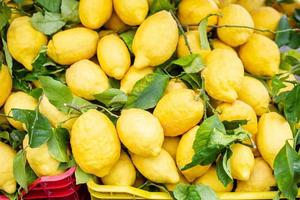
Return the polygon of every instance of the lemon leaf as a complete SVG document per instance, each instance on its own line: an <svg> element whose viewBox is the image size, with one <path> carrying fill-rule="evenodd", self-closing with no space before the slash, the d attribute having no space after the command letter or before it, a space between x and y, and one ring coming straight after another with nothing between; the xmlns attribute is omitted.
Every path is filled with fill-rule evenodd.
<svg viewBox="0 0 300 200"><path fill-rule="evenodd" d="M11 14L11 10L4 2L0 2L0 30L2 30L7 24L10 18Z"/></svg>
<svg viewBox="0 0 300 200"><path fill-rule="evenodd" d="M208 186L204 185L196 184L198 185L179 184L178 184L175 189L174 188L173 194L176 200L218 200L218 198L214 191Z"/></svg>
<svg viewBox="0 0 300 200"><path fill-rule="evenodd" d="M289 43L290 39L290 33L292 32L280 32L276 33L275 37L275 41L279 47L284 46L282 45L287 45ZM284 29L289 29L290 27L288 20L288 18L284 15L283 15L280 20L277 28L277 31L286 30Z"/></svg>
<svg viewBox="0 0 300 200"><path fill-rule="evenodd" d="M23 140L26 134L26 132L18 130L13 130L10 134L10 143L14 149L16 149L21 145L22 145Z"/></svg>
<svg viewBox="0 0 300 200"><path fill-rule="evenodd" d="M180 77L181 79L182 80L190 86L190 88L195 89L201 89L202 87L202 80L199 74L200 73L193 73L191 74L185 74Z"/></svg>
<svg viewBox="0 0 300 200"><path fill-rule="evenodd" d="M155 107L157 103L163 95L166 88L169 80L168 76L158 73L151 73L153 74L149 74L140 80L135 84L131 93L129 94L127 103L125 104L125 108L134 108L149 109Z"/></svg>
<svg viewBox="0 0 300 200"><path fill-rule="evenodd" d="M172 64L178 65L182 67L186 73L197 73L201 71L205 67L203 63L202 59L199 55L195 54L191 54L186 56L185 56L173 61L172 60Z"/></svg>
<svg viewBox="0 0 300 200"><path fill-rule="evenodd" d="M10 73L12 76L12 73L13 61L10 53L8 49L6 41L5 42L4 37L2 37L3 51L4 51L5 59L7 65Z"/></svg>
<svg viewBox="0 0 300 200"><path fill-rule="evenodd" d="M286 117L289 122L294 124L299 122L300 120L300 84L297 84L293 89L292 91L288 92L288 94L286 96L284 106L284 113Z"/></svg>
<svg viewBox="0 0 300 200"><path fill-rule="evenodd" d="M116 109L121 109L125 103L126 103L128 98L126 94L122 91L118 89L112 88L110 88L99 94L94 95L96 99L97 100L102 103L108 107L112 107Z"/></svg>
<svg viewBox="0 0 300 200"><path fill-rule="evenodd" d="M133 41L136 31L137 30L130 30L125 32L124 32L120 34L121 39L123 40L130 51L131 53L133 52L132 49L132 45Z"/></svg>
<svg viewBox="0 0 300 200"><path fill-rule="evenodd" d="M226 130L233 130L238 128L243 125L246 125L247 124L247 120L238 120L226 121L226 120L222 122L225 127Z"/></svg>
<svg viewBox="0 0 300 200"><path fill-rule="evenodd" d="M48 147L50 155L55 159L61 162L68 162L67 147L69 139L69 134L67 130L63 128L55 128L51 137L48 141Z"/></svg>
<svg viewBox="0 0 300 200"><path fill-rule="evenodd" d="M36 3L41 6L47 10L51 12L58 12L60 11L61 1L62 0L36 0Z"/></svg>
<svg viewBox="0 0 300 200"><path fill-rule="evenodd" d="M153 0L150 6L150 15L151 15L162 10L168 10L166 11L172 10L174 11L175 10L175 6L169 1L171 0Z"/></svg>
<svg viewBox="0 0 300 200"><path fill-rule="evenodd" d="M80 22L78 10L79 8L79 2L75 0L62 0L61 5L61 15L64 21L68 21L74 23L78 23Z"/></svg>
<svg viewBox="0 0 300 200"><path fill-rule="evenodd" d="M200 25L199 23L198 29L200 37L200 44L202 49L206 49L210 50L210 47L207 35L208 19L208 17L204 18L206 19L201 20Z"/></svg>
<svg viewBox="0 0 300 200"><path fill-rule="evenodd" d="M227 149L223 155L220 158L217 162L216 166L216 170L218 178L226 188L228 184L233 182L233 178L231 174L231 171L230 164L229 160L232 154L232 151L229 149Z"/></svg>
<svg viewBox="0 0 300 200"><path fill-rule="evenodd" d="M93 176L84 172L81 168L77 165L75 173L76 183L76 185L80 184L84 184L88 182Z"/></svg>
<svg viewBox="0 0 300 200"><path fill-rule="evenodd" d="M290 32L290 39L288 45L290 48L297 49L300 47L300 33L295 31L291 31L293 32Z"/></svg>
<svg viewBox="0 0 300 200"><path fill-rule="evenodd" d="M27 184L26 167L26 157L25 152L24 150L20 150L16 155L13 161L13 171L14 177L19 185L27 191Z"/></svg>

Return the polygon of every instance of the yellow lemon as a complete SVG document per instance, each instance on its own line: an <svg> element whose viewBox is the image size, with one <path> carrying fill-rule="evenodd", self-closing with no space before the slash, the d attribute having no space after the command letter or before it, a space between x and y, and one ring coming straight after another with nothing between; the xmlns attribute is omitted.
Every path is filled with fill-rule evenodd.
<svg viewBox="0 0 300 200"><path fill-rule="evenodd" d="M24 130L23 124L19 121L9 118L12 117L11 109L23 109L34 110L37 106L37 100L24 92L19 91L11 94L6 101L4 108L5 115L10 116L7 119L11 125L17 129L22 130Z"/></svg>
<svg viewBox="0 0 300 200"><path fill-rule="evenodd" d="M151 113L141 109L131 108L133 109L127 109L122 111L120 116L117 122L117 130L119 137L121 141L131 152L140 156L156 156L160 153L164 138L163 129L158 119L151 114Z"/></svg>
<svg viewBox="0 0 300 200"><path fill-rule="evenodd" d="M1 66L0 67L0 83L1 81L0 90L0 106L1 108L10 94L12 89L12 78L10 74L7 66L3 65Z"/></svg>
<svg viewBox="0 0 300 200"><path fill-rule="evenodd" d="M284 13L285 13L289 16L292 16L295 11L295 10L300 8L300 2L299 0L295 0L295 2L293 3L284 3L280 4L283 9Z"/></svg>
<svg viewBox="0 0 300 200"><path fill-rule="evenodd" d="M34 148L30 148L29 145L29 138L27 134L23 141L23 147L25 150L26 154L26 158L30 166L35 173L38 177L45 176L51 176L58 175L64 172L63 170L58 169L60 162L53 158L52 158L50 154L49 155L48 145L45 143L38 147Z"/></svg>
<svg viewBox="0 0 300 200"><path fill-rule="evenodd" d="M177 44L178 40L178 30L176 22L170 13L166 11L161 11L152 15L145 20L138 28L134 38L132 47L135 58L134 63L134 67L141 68L152 66L156 66L161 64L168 60L172 55L176 49Z"/></svg>
<svg viewBox="0 0 300 200"><path fill-rule="evenodd" d="M262 82L253 77L245 76L242 81L241 88L238 93L238 99L239 99L244 102L251 106L259 116L268 111L268 106L270 101L270 97L267 89Z"/></svg>
<svg viewBox="0 0 300 200"><path fill-rule="evenodd" d="M15 19L13 21L10 25L7 32L7 41L8 49L13 58L23 65L27 69L32 71L32 63L35 58L38 54L42 46L47 44L47 37L42 33L33 28L31 24L29 16L23 16Z"/></svg>
<svg viewBox="0 0 300 200"><path fill-rule="evenodd" d="M251 16L246 9L239 5L235 4L230 4L222 9L222 15L219 19L218 24L218 26L227 26L225 25L234 26L244 26L251 27L249 28L225 27L217 29L218 37L224 42L229 45L233 47L236 47L243 44L249 40L254 31L251 28L254 28L254 24L253 20Z"/></svg>
<svg viewBox="0 0 300 200"><path fill-rule="evenodd" d="M217 175L215 166L211 166L205 174L195 180L194 184L201 184L206 185L210 187L216 192L230 192L233 188L233 183L229 183L226 187L222 184Z"/></svg>
<svg viewBox="0 0 300 200"><path fill-rule="evenodd" d="M103 38L105 36L106 36L110 34L114 34L116 32L112 30L103 30L99 31L99 32L98 36L99 34L99 40ZM95 58L96 57L92 57L91 60Z"/></svg>
<svg viewBox="0 0 300 200"><path fill-rule="evenodd" d="M126 46L126 45L123 41L118 35L114 34L109 34L100 39L99 44L98 42L97 52L98 60L101 67L107 75L119 80L122 79L125 74L129 68L131 64L130 55L129 51Z"/></svg>
<svg viewBox="0 0 300 200"><path fill-rule="evenodd" d="M236 3L238 1L236 0L219 0L220 2L220 7L222 8L229 5L230 4Z"/></svg>
<svg viewBox="0 0 300 200"><path fill-rule="evenodd" d="M152 73L153 72L153 68L149 67L144 68L140 69L134 68L135 67L130 67L129 69L122 79L120 83L120 90L124 91L125 93L129 94L132 90L137 81L138 81L143 78L147 75Z"/></svg>
<svg viewBox="0 0 300 200"><path fill-rule="evenodd" d="M284 117L279 114L275 112L269 112L271 113L267 113L263 114L259 120L258 127L258 131L256 141L257 139L257 146L261 154L265 161L269 164L272 169L273 167L273 163L278 153L285 144L287 140L293 147L292 141L293 137L293 134L289 124L284 118Z"/></svg>
<svg viewBox="0 0 300 200"><path fill-rule="evenodd" d="M113 7L112 0L81 0L79 3L79 17L82 24L86 27L93 29L97 29L101 27L104 23L108 21L112 13Z"/></svg>
<svg viewBox="0 0 300 200"><path fill-rule="evenodd" d="M113 167L118 161L120 157L121 148L117 133L114 125L106 115L96 110L92 109L86 112L79 117L75 122L72 128L70 141L74 158L76 162L80 167L84 171L91 174L101 177L108 175Z"/></svg>
<svg viewBox="0 0 300 200"><path fill-rule="evenodd" d="M184 82L179 79L174 78L169 81L164 93L165 95L174 91L182 89L186 89L188 88L185 84Z"/></svg>
<svg viewBox="0 0 300 200"><path fill-rule="evenodd" d="M216 110L219 112L220 119L223 121L243 120L247 120L247 124L243 125L243 128L248 131L252 134L255 135L257 132L257 117L255 112L253 108L247 104L239 100L237 100L232 103L223 103L218 106Z"/></svg>
<svg viewBox="0 0 300 200"><path fill-rule="evenodd" d="M189 182L188 182L180 171L180 170L177 169L177 170L179 177L179 182L174 184L170 184L169 182L169 184L165 184L166 188L170 191L174 191L177 185L180 184L189 184Z"/></svg>
<svg viewBox="0 0 300 200"><path fill-rule="evenodd" d="M49 42L47 52L48 56L52 59L57 63L63 65L69 65L83 59L88 59L95 55L97 47L98 37L98 33L89 29L81 27L77 27L59 32L55 34Z"/></svg>
<svg viewBox="0 0 300 200"><path fill-rule="evenodd" d="M205 85L205 89L210 96L217 100L228 102L232 102L236 100L238 96L238 92L241 86L244 74L244 70L243 65L241 61L237 55L231 51L223 49L214 49L208 56L206 60L206 68L202 72L204 79Z"/></svg>
<svg viewBox="0 0 300 200"><path fill-rule="evenodd" d="M192 31L189 31L185 33L186 37L187 37L188 43L191 49L192 53L197 54L199 54L204 60L210 51L209 49L202 49L201 47L199 31L195 30ZM177 53L178 57L181 57L186 56L190 54L188 47L186 44L183 34L179 38L177 49Z"/></svg>
<svg viewBox="0 0 300 200"><path fill-rule="evenodd" d="M238 180L242 180L244 181L248 180L253 170L255 161L254 158L254 156L250 148L244 145L240 144L233 144L231 147L232 153L233 151L231 158L230 156L230 161L231 171L232 177Z"/></svg>
<svg viewBox="0 0 300 200"><path fill-rule="evenodd" d="M75 115L70 114L66 114L60 111L53 105L49 102L48 98L44 95L41 100L39 106L39 111L48 119L52 126L56 127L60 127L60 126L69 130L71 130L72 127L76 119Z"/></svg>
<svg viewBox="0 0 300 200"><path fill-rule="evenodd" d="M255 157L255 162L254 167L249 179L247 181L243 181L237 180L237 185L236 192L257 192L270 191L270 187L276 185L275 179L272 170L264 160L260 157L256 158Z"/></svg>
<svg viewBox="0 0 300 200"><path fill-rule="evenodd" d="M226 49L232 51L234 53L236 53L235 49L234 49L228 45L217 39L212 40L211 42L213 49Z"/></svg>
<svg viewBox="0 0 300 200"><path fill-rule="evenodd" d="M179 169L183 168L183 167L191 162L193 157L195 153L193 147L193 143L195 139L197 131L199 127L200 126L196 126L183 135L178 145L177 149L176 158L176 162ZM202 166L198 165L189 169L181 171L182 173L189 182L192 182L197 178L201 176L207 172L210 167L210 165Z"/></svg>
<svg viewBox="0 0 300 200"><path fill-rule="evenodd" d="M275 32L277 28L281 15L278 11L271 7L265 6L264 7L260 7L256 9L252 10L251 15L253 19L254 23L256 29L269 30ZM273 33L269 32L255 31L256 33L264 35L272 39L273 39L275 35Z"/></svg>
<svg viewBox="0 0 300 200"><path fill-rule="evenodd" d="M149 7L148 4L147 0L113 0L114 9L117 14L123 22L131 26L134 26L139 25L143 22L146 17L147 16Z"/></svg>
<svg viewBox="0 0 300 200"><path fill-rule="evenodd" d="M121 32L127 29L128 27L119 17L115 12L113 12L110 18L104 25L105 28L116 32Z"/></svg>
<svg viewBox="0 0 300 200"><path fill-rule="evenodd" d="M130 186L134 184L135 183L136 175L136 171L134 166L129 157L126 153L122 151L120 157L119 161L114 165L109 174L101 178L102 182L106 185L113 185L126 186Z"/></svg>
<svg viewBox="0 0 300 200"><path fill-rule="evenodd" d="M100 66L89 60L84 59L77 62L71 65L66 71L65 78L66 76L66 82L72 93L80 97L82 97L89 100L93 100L95 99L94 95L102 92L109 88L109 83L108 79L106 75L100 67Z"/></svg>
<svg viewBox="0 0 300 200"><path fill-rule="evenodd" d="M2 190L7 193L11 194L15 192L16 190L16 181L13 174L13 161L16 154L16 152L8 145L0 141L0 155L1 153L0 160L1 167L0 170L0 178L1 176L0 183L0 190Z"/></svg>
<svg viewBox="0 0 300 200"><path fill-rule="evenodd" d="M212 0L181 0L178 6L178 17L180 21L183 25L198 25L202 19L206 17L211 14L217 14L219 10L217 4ZM216 24L218 19L217 16L212 16L208 18L208 25L214 25Z"/></svg>
<svg viewBox="0 0 300 200"><path fill-rule="evenodd" d="M180 137L165 137L164 140L162 147L173 157L174 160L176 157L177 148L180 141Z"/></svg>
<svg viewBox="0 0 300 200"><path fill-rule="evenodd" d="M167 94L160 99L153 113L159 120L163 127L165 136L177 136L182 134L189 130L202 120L204 105L198 94L196 94L193 90L189 89L180 89Z"/></svg>
<svg viewBox="0 0 300 200"><path fill-rule="evenodd" d="M248 42L241 46L239 50L239 55L243 63L246 70L250 73L254 75L263 76L273 76L278 73L279 69L280 59L280 52L278 47L276 43L267 37L259 34L254 33L251 37Z"/></svg>
<svg viewBox="0 0 300 200"><path fill-rule="evenodd" d="M160 153L156 156L152 157L145 157L139 156L135 154L131 154L131 157L133 162L135 166L143 176L152 181L156 183L169 183L174 184L179 182L179 174L178 174L176 165L173 159L169 154L168 152L163 149L162 149Z"/></svg>
<svg viewBox="0 0 300 200"><path fill-rule="evenodd" d="M237 3L242 6L250 12L253 10L258 8L264 6L265 2L265 0L238 0L238 2Z"/></svg>

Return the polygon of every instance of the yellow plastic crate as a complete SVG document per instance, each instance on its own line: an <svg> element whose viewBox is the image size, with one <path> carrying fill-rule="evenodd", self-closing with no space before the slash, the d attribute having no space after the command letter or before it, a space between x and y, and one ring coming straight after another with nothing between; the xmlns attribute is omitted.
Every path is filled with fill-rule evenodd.
<svg viewBox="0 0 300 200"><path fill-rule="evenodd" d="M88 189L91 195L92 200L112 200L116 199L120 200L133 199L140 199L161 200L172 200L171 196L167 193L163 192L151 192L136 188L128 186L120 186L100 185L91 180L87 183ZM217 193L218 197L222 200L259 200L272 199L276 196L276 192L231 192ZM298 195L300 198L300 189Z"/></svg>

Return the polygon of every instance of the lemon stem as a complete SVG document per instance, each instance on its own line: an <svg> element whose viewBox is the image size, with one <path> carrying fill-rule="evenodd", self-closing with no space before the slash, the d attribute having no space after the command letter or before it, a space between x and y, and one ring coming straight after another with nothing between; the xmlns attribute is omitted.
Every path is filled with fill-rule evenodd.
<svg viewBox="0 0 300 200"><path fill-rule="evenodd" d="M119 116L113 113L108 109L102 106L98 105L92 105L95 106L98 108L102 109L102 111L104 111L108 113L110 115L116 118L119 118Z"/></svg>
<svg viewBox="0 0 300 200"><path fill-rule="evenodd" d="M74 105L69 104L65 103L64 102L64 106L72 109L77 111L82 114L83 112L82 113L81 108Z"/></svg>

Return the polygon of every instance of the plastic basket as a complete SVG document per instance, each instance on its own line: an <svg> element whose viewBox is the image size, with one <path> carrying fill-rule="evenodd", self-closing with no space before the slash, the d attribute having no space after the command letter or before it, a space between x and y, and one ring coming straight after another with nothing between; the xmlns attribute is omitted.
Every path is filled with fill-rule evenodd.
<svg viewBox="0 0 300 200"><path fill-rule="evenodd" d="M2 195L0 195L0 200L9 200L6 196Z"/></svg>
<svg viewBox="0 0 300 200"><path fill-rule="evenodd" d="M100 185L91 180L87 184L92 200L100 200L104 199L108 200L112 200L116 199L120 200L133 199L140 199L161 200L172 200L171 196L167 193L163 192L150 192L140 189L128 186L118 186ZM273 192L233 192L217 193L218 197L222 200L258 200L273 199L278 192ZM300 190L298 195L300 198Z"/></svg>

